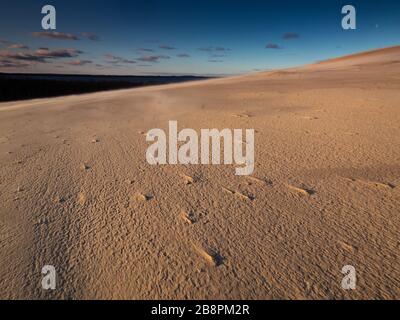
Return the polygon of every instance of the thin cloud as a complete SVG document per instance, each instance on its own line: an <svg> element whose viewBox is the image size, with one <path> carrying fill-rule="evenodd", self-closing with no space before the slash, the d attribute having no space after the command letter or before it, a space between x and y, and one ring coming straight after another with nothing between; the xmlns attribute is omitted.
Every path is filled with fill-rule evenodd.
<svg viewBox="0 0 400 320"><path fill-rule="evenodd" d="M43 31L45 32L36 32L32 33L33 36L38 37L46 38L50 39L65 40L79 40L79 38L78 37L74 35L69 33L53 32Z"/></svg>
<svg viewBox="0 0 400 320"><path fill-rule="evenodd" d="M139 48L138 51L143 52L154 52L154 50L153 49L145 48Z"/></svg>
<svg viewBox="0 0 400 320"><path fill-rule="evenodd" d="M299 38L301 36L297 33L291 32L287 32L289 33L285 33L283 36L283 39L286 40L290 40Z"/></svg>
<svg viewBox="0 0 400 320"><path fill-rule="evenodd" d="M85 32L81 33L82 36L90 40L94 41L98 41L100 40L99 36L94 33L90 32Z"/></svg>
<svg viewBox="0 0 400 320"><path fill-rule="evenodd" d="M151 55L149 56L143 56L137 59L138 60L144 62L153 62L151 63L157 62L161 59L170 59L170 57L169 56L159 55Z"/></svg>
<svg viewBox="0 0 400 320"><path fill-rule="evenodd" d="M188 58L191 56L188 54L177 54L177 57L182 58Z"/></svg>
<svg viewBox="0 0 400 320"><path fill-rule="evenodd" d="M231 51L231 49L229 48L220 47L216 47L215 50L216 51L225 51L223 52L227 51Z"/></svg>
<svg viewBox="0 0 400 320"><path fill-rule="evenodd" d="M20 52L16 53L12 52L0 52L0 58L4 58L2 59L8 61L10 60L15 62L16 61L20 61L41 62L43 63L46 62L44 57L38 56L37 54L31 53L24 53Z"/></svg>
<svg viewBox="0 0 400 320"><path fill-rule="evenodd" d="M219 63L223 62L223 60L211 59L209 60L208 61L208 62L213 63Z"/></svg>
<svg viewBox="0 0 400 320"><path fill-rule="evenodd" d="M30 48L27 46L22 44L14 43L7 47L9 49L16 49L27 50Z"/></svg>
<svg viewBox="0 0 400 320"><path fill-rule="evenodd" d="M273 43L269 43L264 47L267 49L283 49L277 44Z"/></svg>
<svg viewBox="0 0 400 320"><path fill-rule="evenodd" d="M14 43L12 42L7 40L1 39L0 40L0 44L5 45L10 45Z"/></svg>
<svg viewBox="0 0 400 320"><path fill-rule="evenodd" d="M175 50L176 48L172 46L166 45L160 45L159 47L160 49L169 50Z"/></svg>
<svg viewBox="0 0 400 320"><path fill-rule="evenodd" d="M196 50L207 52L211 52L213 51L213 47L201 47Z"/></svg>
<svg viewBox="0 0 400 320"><path fill-rule="evenodd" d="M90 60L75 60L67 62L67 64L74 66L82 66L87 64L91 64L93 62Z"/></svg>
<svg viewBox="0 0 400 320"><path fill-rule="evenodd" d="M68 58L76 57L83 52L79 50L75 49L64 49L50 50L46 48L42 48L32 52L16 52L4 51L0 52L0 58L6 59L14 61L25 61L41 63L46 63L47 59Z"/></svg>
<svg viewBox="0 0 400 320"><path fill-rule="evenodd" d="M196 50L207 52L227 52L232 50L230 48L220 47L221 46L217 47L210 46L208 47L201 47Z"/></svg>
<svg viewBox="0 0 400 320"><path fill-rule="evenodd" d="M76 49L64 49L50 50L46 48L42 48L44 49L39 49L35 51L35 55L45 58L66 58L77 57L78 55L83 53L83 51Z"/></svg>
<svg viewBox="0 0 400 320"><path fill-rule="evenodd" d="M144 62L158 62L159 58L158 56L144 56L137 59L138 60Z"/></svg>
<svg viewBox="0 0 400 320"><path fill-rule="evenodd" d="M5 59L4 60L0 59L0 68L25 68L31 66L32 64L26 62L14 61L9 60Z"/></svg>
<svg viewBox="0 0 400 320"><path fill-rule="evenodd" d="M137 62L134 60L126 59L121 57L110 54L106 54L105 56L106 60L107 63L116 64L134 64Z"/></svg>
<svg viewBox="0 0 400 320"><path fill-rule="evenodd" d="M11 41L0 39L0 45L8 46L7 47L7 49L29 49L29 47L20 43L15 43Z"/></svg>

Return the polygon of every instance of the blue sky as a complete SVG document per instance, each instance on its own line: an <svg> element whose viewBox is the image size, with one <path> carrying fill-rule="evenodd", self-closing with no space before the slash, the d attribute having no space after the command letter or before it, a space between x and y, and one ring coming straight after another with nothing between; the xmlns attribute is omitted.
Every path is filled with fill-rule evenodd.
<svg viewBox="0 0 400 320"><path fill-rule="evenodd" d="M361 51L400 44L400 1L387 0L375 1L364 0L354 1L326 0L286 1L235 1L215 0L157 1L153 0L133 1L70 1L2 0L0 14L0 72L40 72L63 73L118 74L186 74L227 75L294 66ZM41 7L46 4L55 5L57 12L57 35L50 37L41 29ZM341 26L341 8L347 4L355 5L357 12L357 30L343 30Z"/></svg>

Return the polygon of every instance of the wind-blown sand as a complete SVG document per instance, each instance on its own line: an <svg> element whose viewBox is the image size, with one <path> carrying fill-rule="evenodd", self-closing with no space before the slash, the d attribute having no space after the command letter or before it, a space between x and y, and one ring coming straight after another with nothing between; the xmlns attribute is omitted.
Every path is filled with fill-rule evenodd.
<svg viewBox="0 0 400 320"><path fill-rule="evenodd" d="M0 104L0 298L79 299L103 298L142 299L256 299L400 298L400 46L303 67L224 79L111 92ZM146 162L145 153L148 146L143 133L153 128L167 128L169 120L177 120L180 128L255 128L255 173L250 177L234 176L234 166L151 166ZM41 270L44 265L54 265L57 271L57 290L50 292L41 289ZM349 292L341 288L342 268L352 264L357 270L357 289Z"/></svg>

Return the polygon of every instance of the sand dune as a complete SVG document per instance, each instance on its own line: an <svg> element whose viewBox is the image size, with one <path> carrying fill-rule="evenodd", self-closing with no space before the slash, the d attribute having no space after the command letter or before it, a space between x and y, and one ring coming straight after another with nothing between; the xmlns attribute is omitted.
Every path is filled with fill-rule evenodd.
<svg viewBox="0 0 400 320"><path fill-rule="evenodd" d="M0 104L0 244L0 298L65 299L117 298L128 299L319 299L400 298L400 110L400 46L302 67L206 81L38 100ZM255 128L255 173L250 177L234 176L232 166L149 166L144 155L148 145L143 134L153 128L167 128L169 120L177 120L180 128ZM41 289L41 267L54 264L57 272L57 290L48 292ZM357 289L349 291L341 289L342 268L350 264L357 269Z"/></svg>
<svg viewBox="0 0 400 320"><path fill-rule="evenodd" d="M374 62L379 63L396 63L400 62L399 47L395 46L396 47L392 47L374 50L358 53L351 55L340 57L319 62L319 64L334 64L343 63L346 65L351 65L370 64Z"/></svg>

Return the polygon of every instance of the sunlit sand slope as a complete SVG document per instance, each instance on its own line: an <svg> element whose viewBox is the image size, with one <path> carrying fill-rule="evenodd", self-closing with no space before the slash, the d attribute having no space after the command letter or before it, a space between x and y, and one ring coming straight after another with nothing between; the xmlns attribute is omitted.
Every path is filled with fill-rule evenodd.
<svg viewBox="0 0 400 320"><path fill-rule="evenodd" d="M111 298L134 299L253 299L400 298L400 47L394 47L298 68L268 72L225 79L30 101L0 104L0 298L69 299ZM180 128L255 129L255 173L251 176L234 176L234 166L185 166L181 165L149 166L145 157L147 146L144 133L153 128L167 129L169 120L177 120ZM54 265L57 272L57 290L44 292L41 287L41 270L44 265ZM342 268L345 264L354 266L357 273L357 290L342 290Z"/></svg>

